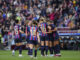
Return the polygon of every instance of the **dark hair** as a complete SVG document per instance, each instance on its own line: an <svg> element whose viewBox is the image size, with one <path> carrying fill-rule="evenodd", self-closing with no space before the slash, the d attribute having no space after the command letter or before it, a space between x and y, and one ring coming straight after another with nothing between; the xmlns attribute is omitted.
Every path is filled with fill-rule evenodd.
<svg viewBox="0 0 80 60"><path fill-rule="evenodd" d="M32 23L33 24L37 25L38 24L37 21L33 20Z"/></svg>

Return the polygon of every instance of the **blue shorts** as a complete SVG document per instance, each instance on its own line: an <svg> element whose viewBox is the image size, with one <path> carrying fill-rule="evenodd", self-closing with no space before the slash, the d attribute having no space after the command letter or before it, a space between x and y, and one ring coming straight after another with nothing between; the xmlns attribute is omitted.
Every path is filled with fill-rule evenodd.
<svg viewBox="0 0 80 60"><path fill-rule="evenodd" d="M22 41L23 40L19 38L15 38L15 43L21 43Z"/></svg>
<svg viewBox="0 0 80 60"><path fill-rule="evenodd" d="M43 41L48 41L48 36L40 36L40 40Z"/></svg>
<svg viewBox="0 0 80 60"><path fill-rule="evenodd" d="M48 40L50 41L54 41L54 40L53 36L48 36Z"/></svg>
<svg viewBox="0 0 80 60"><path fill-rule="evenodd" d="M38 41L34 40L29 40L29 44L38 45Z"/></svg>

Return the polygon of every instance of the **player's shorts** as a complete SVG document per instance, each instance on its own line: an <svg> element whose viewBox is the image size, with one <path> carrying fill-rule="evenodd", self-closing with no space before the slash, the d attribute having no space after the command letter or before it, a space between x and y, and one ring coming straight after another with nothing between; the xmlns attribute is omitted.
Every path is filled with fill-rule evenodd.
<svg viewBox="0 0 80 60"><path fill-rule="evenodd" d="M38 45L38 41L34 40L29 40L29 44Z"/></svg>
<svg viewBox="0 0 80 60"><path fill-rule="evenodd" d="M15 43L21 43L22 41L23 40L19 38L15 38Z"/></svg>
<svg viewBox="0 0 80 60"><path fill-rule="evenodd" d="M54 41L54 40L53 36L48 36L48 40L50 41Z"/></svg>
<svg viewBox="0 0 80 60"><path fill-rule="evenodd" d="M54 33L53 35L53 39L54 41L59 40L59 36L58 33Z"/></svg>
<svg viewBox="0 0 80 60"><path fill-rule="evenodd" d="M48 41L48 36L40 36L40 40L43 41Z"/></svg>

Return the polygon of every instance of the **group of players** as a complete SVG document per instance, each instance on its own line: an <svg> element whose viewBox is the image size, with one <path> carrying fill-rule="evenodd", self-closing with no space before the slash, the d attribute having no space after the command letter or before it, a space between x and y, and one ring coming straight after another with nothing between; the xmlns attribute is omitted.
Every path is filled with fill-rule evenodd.
<svg viewBox="0 0 80 60"><path fill-rule="evenodd" d="M41 47L40 48L41 52L41 56L48 56L48 50L50 51L50 55L49 56L61 56L60 51L59 40L59 36L57 32L57 29L54 24L53 21L47 20L46 20L43 18L41 18L38 22L34 20L30 21L27 21L25 27L25 31L26 32L22 31L21 26L21 22L17 20L16 21L16 25L15 23L14 29L15 41L16 45L12 52L12 55L15 55L15 52L18 47L19 49L19 56L22 56L22 44L23 46L22 39L23 41L22 37L22 34L25 34L27 43L28 45L28 54L31 58L32 57L37 57L37 48ZM34 56L33 55L33 49L34 51Z"/></svg>

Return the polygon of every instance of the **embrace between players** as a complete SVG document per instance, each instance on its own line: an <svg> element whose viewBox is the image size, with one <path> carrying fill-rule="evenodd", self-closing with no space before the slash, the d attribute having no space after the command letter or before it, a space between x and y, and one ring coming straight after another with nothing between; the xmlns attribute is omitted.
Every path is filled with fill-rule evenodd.
<svg viewBox="0 0 80 60"><path fill-rule="evenodd" d="M22 40L22 34L26 33L25 34L26 39L28 46L28 54L30 57L34 57L36 58L37 56L37 48L40 47L41 52L41 56L48 56L48 50L50 51L50 55L49 56L61 56L60 51L59 40L59 36L57 32L57 29L54 24L53 21L47 20L46 20L43 18L42 18L38 21L40 22L34 21L36 20L31 21L27 21L25 27L25 32L23 32L23 30L21 28L21 22L17 20L15 25L14 28L14 33L15 37L14 37L16 45L12 52L12 55L15 55L15 52L18 47L19 49L19 56L22 56L22 44L23 46L22 42L23 38ZM34 51L34 56L33 55L33 48L35 48Z"/></svg>

